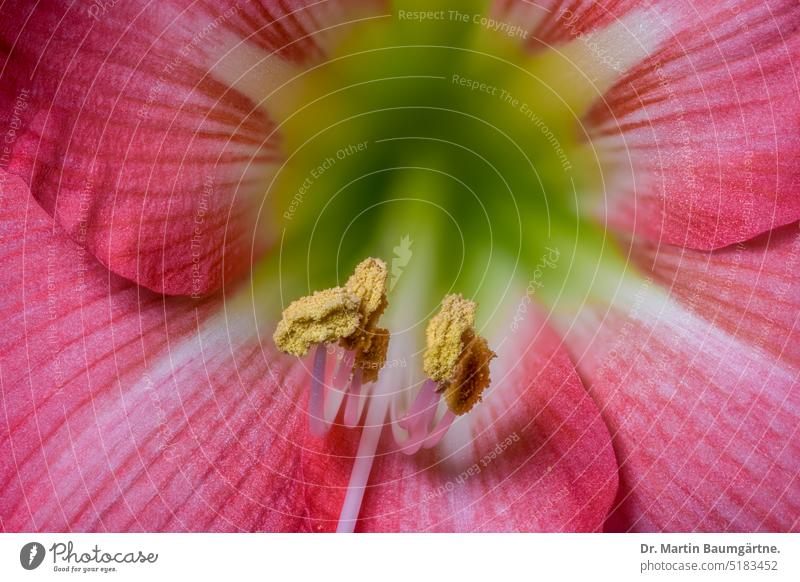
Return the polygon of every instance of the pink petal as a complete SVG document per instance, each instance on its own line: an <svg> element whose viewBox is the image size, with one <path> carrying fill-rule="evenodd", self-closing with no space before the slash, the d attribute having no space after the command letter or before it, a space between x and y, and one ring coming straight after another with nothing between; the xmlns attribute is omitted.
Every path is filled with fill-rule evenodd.
<svg viewBox="0 0 800 582"><path fill-rule="evenodd" d="M304 400L308 389L306 369L277 360L260 345L254 324L214 299L194 302L186 298L163 298L110 273L68 239L32 199L21 180L0 172L5 197L0 216L0 227L7 238L2 253L4 327L0 339L2 382L0 399L0 524L8 531L271 530L334 529L350 469L348 460L329 453L328 447L352 456L352 447L335 433L323 444L307 436Z"/></svg>
<svg viewBox="0 0 800 582"><path fill-rule="evenodd" d="M274 126L260 106L287 61L298 62L319 56L322 50L320 29L345 23L354 9L370 2L350 3L346 12L340 2L270 1L259 3L194 2L187 7L175 2L65 3L47 1L4 6L0 34L3 57L0 79L5 122L16 116L18 125L5 168L25 178L36 198L73 239L83 245L114 272L157 291L173 294L206 294L245 272L270 239L269 216L260 214L270 171L280 156ZM17 100L23 105L11 113Z"/></svg>
<svg viewBox="0 0 800 582"><path fill-rule="evenodd" d="M766 233L752 240L714 251L696 251L670 245L657 245L643 241L633 244L631 248L633 260L658 283L669 290L670 294L699 315L730 333L741 337L767 351L774 358L800 366L800 342L786 341L797 332L793 329L800 307L797 271L790 266L798 264L797 254L800 250L800 232L796 223Z"/></svg>
<svg viewBox="0 0 800 582"><path fill-rule="evenodd" d="M683 4L674 22L668 23L673 33L650 57L624 75L587 116L593 143L599 150L610 173L605 198L597 207L612 226L658 241L701 249L718 248L800 219L800 112L798 72L794 63L800 54L800 6L793 0L719 2L715 0Z"/></svg>
<svg viewBox="0 0 800 582"><path fill-rule="evenodd" d="M555 333L537 316L530 319L527 330L505 340L493 370L494 382L490 395L468 416L458 419L439 448L409 458L392 452L398 448L387 437L374 467L361 510L358 531L594 531L601 527L617 488L617 468L607 432L598 411L581 384Z"/></svg>
<svg viewBox="0 0 800 582"><path fill-rule="evenodd" d="M800 283L796 276L800 253L800 233L796 224L747 243L709 253L668 248L638 248L637 259L650 268L654 281L637 286L626 307L621 305L585 309L567 339L575 360L611 431L620 467L620 490L608 528L617 530L656 531L796 531L800 512L800 364L797 357Z"/></svg>
<svg viewBox="0 0 800 582"><path fill-rule="evenodd" d="M527 32L527 44L534 48L544 45L553 45L571 41L580 35L586 35L614 23L633 10L644 7L646 3L641 0L611 0L601 3L594 0L538 0L531 2L524 0L495 0L492 11L493 16L508 24L515 23Z"/></svg>

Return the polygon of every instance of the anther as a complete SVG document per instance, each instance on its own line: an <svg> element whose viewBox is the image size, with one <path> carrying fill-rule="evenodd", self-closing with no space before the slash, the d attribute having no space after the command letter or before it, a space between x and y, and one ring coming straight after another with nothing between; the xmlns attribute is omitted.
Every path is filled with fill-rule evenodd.
<svg viewBox="0 0 800 582"><path fill-rule="evenodd" d="M449 295L443 300L440 312L431 319L426 330L426 348L423 358L423 368L429 379L425 381L409 411L397 424L408 432L408 439L398 443L402 452L413 455L422 448L431 448L440 442L458 415L467 414L480 399L483 392L490 384L489 363L496 355L489 349L488 344L474 329L476 304L458 295ZM439 403L443 397L447 409L438 421L434 423Z"/></svg>
<svg viewBox="0 0 800 582"><path fill-rule="evenodd" d="M357 331L360 322L359 297L342 287L337 287L317 292L292 302L283 313L283 317L273 335L276 346L285 353L299 357L305 356L312 345L334 341L352 335Z"/></svg>
<svg viewBox="0 0 800 582"><path fill-rule="evenodd" d="M423 357L424 372L434 381L438 383L438 392L442 393L448 408L456 415L468 413L480 399L483 392L490 384L489 363L496 355L488 346L487 341L474 330L474 321L476 306L474 302L465 299L460 295L455 294L446 296L438 314L431 319L426 330L427 347Z"/></svg>
<svg viewBox="0 0 800 582"><path fill-rule="evenodd" d="M381 259L369 258L360 263L344 286L319 291L294 301L286 308L273 336L276 346L285 353L299 357L305 356L313 345L317 346L312 367L311 392L309 399L309 421L312 432L320 436L324 435L341 407L342 397L334 403L325 376L327 365L327 344L337 342L345 351L335 375L336 389L347 395L345 424L356 425L363 409L362 385L375 381L385 362L389 341L389 331L376 326L388 303L386 296L388 269ZM335 410L329 411L333 403Z"/></svg>

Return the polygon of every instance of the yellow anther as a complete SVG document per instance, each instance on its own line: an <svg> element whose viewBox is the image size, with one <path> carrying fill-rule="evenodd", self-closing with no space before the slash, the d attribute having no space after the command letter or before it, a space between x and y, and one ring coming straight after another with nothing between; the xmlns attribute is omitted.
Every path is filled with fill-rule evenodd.
<svg viewBox="0 0 800 582"><path fill-rule="evenodd" d="M489 366L490 362L496 355L488 346L487 341L482 336L474 335L472 331L468 331L465 335L465 347L456 365L452 380L444 386L444 399L449 409L457 415L468 413L480 399L483 392L490 384L490 375Z"/></svg>
<svg viewBox="0 0 800 582"><path fill-rule="evenodd" d="M379 372L385 364L387 356L390 335L387 329L377 328L371 334L370 348L365 352L359 351L357 354L354 365L354 369L359 368L362 370L362 382L367 383L377 380Z"/></svg>
<svg viewBox="0 0 800 582"><path fill-rule="evenodd" d="M354 272L347 281L345 287L352 293L358 296L361 300L361 308L365 321L373 319L380 316L388 304L386 296L388 273L388 268L384 261L374 258L368 258L357 265Z"/></svg>
<svg viewBox="0 0 800 582"><path fill-rule="evenodd" d="M369 352L371 347L372 333L388 303L386 295L388 276L388 270L386 264L381 259L368 258L357 265L353 274L348 280L345 286L348 290L360 298L361 325L357 332L342 340L341 344L343 348L365 352Z"/></svg>
<svg viewBox="0 0 800 582"><path fill-rule="evenodd" d="M362 368L362 382L367 383L375 380L386 359L389 339L389 331L377 328L378 320L389 303L386 297L388 274L387 265L380 259L368 258L357 265L353 274L344 286L320 291L291 303L285 311L273 337L277 347L283 352L300 357L305 356L312 345L327 342L339 341L343 348L356 352L354 367Z"/></svg>
<svg viewBox="0 0 800 582"><path fill-rule="evenodd" d="M474 302L464 299L461 295L453 294L444 297L440 311L429 321L426 331L427 348L424 354L423 361L424 370L428 377L437 382L447 382L451 377L457 361L464 347L462 337L465 332L473 328L476 306Z"/></svg>
<svg viewBox="0 0 800 582"><path fill-rule="evenodd" d="M359 298L343 287L336 287L314 293L292 302L283 313L283 318L279 323L273 336L276 346L283 352L300 357L305 356L312 345L337 340L351 335L358 329L360 321Z"/></svg>

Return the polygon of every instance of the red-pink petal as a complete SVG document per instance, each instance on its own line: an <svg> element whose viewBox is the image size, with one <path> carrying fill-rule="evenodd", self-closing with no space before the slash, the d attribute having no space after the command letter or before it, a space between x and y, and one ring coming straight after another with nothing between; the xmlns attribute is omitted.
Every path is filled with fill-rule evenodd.
<svg viewBox="0 0 800 582"><path fill-rule="evenodd" d="M636 8L644 8L647 4L641 0L615 0L599 3L594 0L539 0L532 2L525 0L496 0L493 6L493 16L507 23L516 23L527 31L526 43L532 48L568 42L580 35L586 35L614 23Z"/></svg>
<svg viewBox="0 0 800 582"><path fill-rule="evenodd" d="M668 25L673 32L651 56L624 75L587 116L593 143L599 149L610 172L605 196L598 209L612 226L658 241L701 249L717 248L752 237L800 218L800 126L799 77L795 62L800 56L800 6L793 0L719 2L715 0L688 4L669 13L682 15Z"/></svg>
<svg viewBox="0 0 800 582"><path fill-rule="evenodd" d="M643 283L631 295L628 306L587 308L577 320L567 339L575 360L611 431L620 467L620 491L608 527L615 530L714 531L784 531L797 529L800 512L800 370L797 353L800 301L800 281L796 276L800 255L800 233L796 224L759 239L711 253L666 248L637 250L637 260L649 267L654 279Z"/></svg>
<svg viewBox="0 0 800 582"><path fill-rule="evenodd" d="M2 379L0 407L0 524L8 531L267 530L308 531L335 528L350 462L329 452L328 447L353 455L346 441L335 434L325 443L307 437L304 403L308 374L300 367L276 359L261 346L253 324L213 299L195 302L187 298L164 298L112 274L68 239L32 199L21 180L0 172L4 195L0 224L7 241L2 250L3 296L1 307L4 325L0 340Z"/></svg>
<svg viewBox="0 0 800 582"><path fill-rule="evenodd" d="M352 10L370 2L347 4L332 0L317 2L271 0L259 3L194 2L187 6L174 2L64 3L47 1L3 6L0 81L5 120L19 119L6 168L23 177L38 201L68 233L116 273L158 291L173 294L204 294L243 274L269 241L269 216L259 216L268 181L265 176L278 158L278 144L271 121L258 105L276 82L268 75L283 62L308 60L322 53L320 29L346 22ZM20 99L24 104L13 114L14 103Z"/></svg>
<svg viewBox="0 0 800 582"><path fill-rule="evenodd" d="M606 427L601 420L598 409L586 393L555 333L537 316L529 318L519 336L506 338L493 369L494 382L490 392L470 414L471 434L461 436L457 420L440 449L409 458L389 452L398 447L385 439L366 492L358 526L359 531L594 531L601 527L617 489L617 468Z"/></svg>
<svg viewBox="0 0 800 582"><path fill-rule="evenodd" d="M640 241L631 246L631 257L639 267L683 303L707 320L769 352L771 356L800 368L800 342L788 340L799 332L793 329L800 309L797 269L800 246L800 232L797 224L791 224L762 235L752 240L714 251L697 251L669 245L661 245Z"/></svg>

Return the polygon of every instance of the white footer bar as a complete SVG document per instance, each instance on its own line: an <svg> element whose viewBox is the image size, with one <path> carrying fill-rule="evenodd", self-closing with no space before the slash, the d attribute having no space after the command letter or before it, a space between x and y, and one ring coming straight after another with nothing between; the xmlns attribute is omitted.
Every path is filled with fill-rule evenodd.
<svg viewBox="0 0 800 582"><path fill-rule="evenodd" d="M458 534L311 535L297 534L1 534L0 539L0 580L76 580L141 581L209 579L235 580L256 578L264 580L377 581L423 582L436 579L459 580L558 580L613 576L617 580L787 580L800 581L800 534Z"/></svg>

